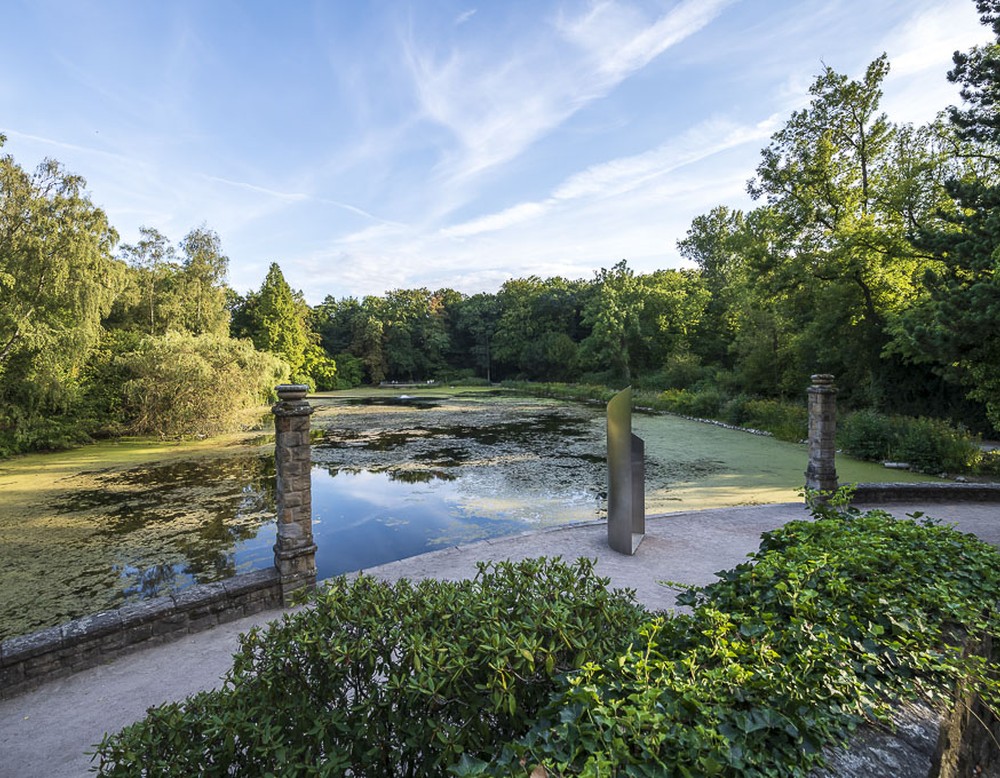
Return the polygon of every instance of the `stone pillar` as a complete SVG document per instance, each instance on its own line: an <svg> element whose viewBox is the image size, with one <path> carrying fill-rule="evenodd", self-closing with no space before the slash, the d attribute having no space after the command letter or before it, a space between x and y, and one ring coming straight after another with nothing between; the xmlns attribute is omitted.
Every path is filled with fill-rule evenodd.
<svg viewBox="0 0 1000 778"><path fill-rule="evenodd" d="M835 491L838 487L838 478L835 465L836 405L836 396L837 390L833 384L834 376L827 374L811 375L812 384L808 389L808 432L809 458L806 473L806 488L810 490Z"/></svg>
<svg viewBox="0 0 1000 778"><path fill-rule="evenodd" d="M290 602L293 594L300 590L313 588L316 583L316 571L315 554L317 547L313 541L311 507L310 416L314 410L305 398L308 391L308 386L284 384L276 388L279 400L272 408L275 418L276 439L275 450L277 481L277 541L274 547L276 568L280 574L283 600L286 607Z"/></svg>

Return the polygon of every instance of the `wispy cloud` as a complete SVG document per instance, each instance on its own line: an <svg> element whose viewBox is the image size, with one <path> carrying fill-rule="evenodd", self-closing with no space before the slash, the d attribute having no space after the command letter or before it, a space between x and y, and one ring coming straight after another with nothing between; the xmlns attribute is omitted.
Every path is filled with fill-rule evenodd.
<svg viewBox="0 0 1000 778"><path fill-rule="evenodd" d="M936 112L948 105L959 102L958 87L947 82L946 73L952 68L952 52L969 48L971 42L988 40L991 32L980 24L974 5L964 0L946 0L924 9L919 9L901 25L889 32L882 42L882 49L887 52L892 66L886 84L889 95L883 105L892 120L919 123L931 120Z"/></svg>
<svg viewBox="0 0 1000 778"><path fill-rule="evenodd" d="M464 238L489 232L501 231L540 217L559 207L576 207L576 201L605 199L620 196L665 178L678 169L728 150L750 143L757 143L769 137L780 123L776 114L754 125L746 126L720 119L709 120L689 129L680 135L646 152L593 165L565 180L544 200L526 202L443 229L441 235L452 238Z"/></svg>
<svg viewBox="0 0 1000 778"><path fill-rule="evenodd" d="M220 177L207 175L203 177L208 181L220 183L252 192L261 194L288 202L297 202L309 199L309 196L303 193L292 193L282 192L244 182L234 181Z"/></svg>
<svg viewBox="0 0 1000 778"><path fill-rule="evenodd" d="M15 139L66 152L72 152L84 155L89 155L103 157L108 159L126 163L135 162L123 154L93 147L40 136L19 131L15 129L0 127L0 133L11 139Z"/></svg>
<svg viewBox="0 0 1000 778"><path fill-rule="evenodd" d="M634 7L621 3L601 3L577 18L560 17L520 39L503 43L503 49L454 49L444 58L411 38L406 44L407 58L420 103L427 117L448 129L459 142L458 149L446 154L439 171L444 182L459 183L511 160L593 100L598 99L671 46L697 32L715 17L728 2L724 0L688 0L657 20L648 21Z"/></svg>
<svg viewBox="0 0 1000 778"><path fill-rule="evenodd" d="M497 213L487 215L441 230L441 234L446 237L459 238L505 229L541 215L548 210L549 202L528 202L522 203Z"/></svg>
<svg viewBox="0 0 1000 778"><path fill-rule="evenodd" d="M608 0L594 4L590 11L581 17L564 21L560 27L566 38L581 47L589 59L595 75L603 76L604 83L599 89L611 86L643 67L670 47L690 36L711 22L731 0L687 0L651 24L646 23L632 6L613 0Z"/></svg>

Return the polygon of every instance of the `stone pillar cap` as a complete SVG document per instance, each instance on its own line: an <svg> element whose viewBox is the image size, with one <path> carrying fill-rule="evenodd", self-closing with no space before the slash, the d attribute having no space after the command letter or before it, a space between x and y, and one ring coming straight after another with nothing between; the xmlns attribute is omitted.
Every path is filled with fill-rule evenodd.
<svg viewBox="0 0 1000 778"><path fill-rule="evenodd" d="M811 376L811 380L813 384L824 385L829 385L833 383L834 379L834 375L830 374L815 374Z"/></svg>
<svg viewBox="0 0 1000 778"><path fill-rule="evenodd" d="M298 384L284 384L276 386L276 390L279 400L286 402L291 402L303 400L308 393L309 389L308 385Z"/></svg>

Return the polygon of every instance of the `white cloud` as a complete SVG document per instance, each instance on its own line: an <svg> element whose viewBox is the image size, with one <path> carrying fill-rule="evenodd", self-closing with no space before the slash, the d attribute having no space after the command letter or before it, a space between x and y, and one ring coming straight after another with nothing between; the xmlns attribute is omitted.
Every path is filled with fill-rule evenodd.
<svg viewBox="0 0 1000 778"><path fill-rule="evenodd" d="M525 202L497 213L492 214L441 230L441 234L446 237L459 238L505 229L531 219L537 218L546 212L548 204L539 202Z"/></svg>
<svg viewBox="0 0 1000 778"><path fill-rule="evenodd" d="M709 120L645 153L601 163L566 179L542 200L527 202L435 231L418 224L393 228L374 226L355 233L312 257L306 277L320 288L333 284L348 294L415 286L449 286L467 293L495 289L506 279L530 275L589 277L592 271L626 257L634 267L645 271L681 263L673 246L695 217L722 201L738 207L747 200L744 187L761 140L769 135L779 118L772 117L755 125L743 126L721 120Z"/></svg>
<svg viewBox="0 0 1000 778"><path fill-rule="evenodd" d="M657 20L647 21L631 6L620 3L598 5L577 19L557 19L554 38L552 26L547 24L517 40L507 40L488 49L454 49L445 58L411 40L406 43L407 58L420 101L427 117L448 129L459 142L459 148L448 151L440 167L441 179L456 185L514 158L590 102L601 97L674 44L698 31L712 20L726 3L721 0L689 0ZM611 34L600 35L600 28L612 26Z"/></svg>
<svg viewBox="0 0 1000 778"><path fill-rule="evenodd" d="M952 53L957 50L966 50L989 39L989 30L981 25L972 3L967 0L948 0L916 13L899 27L889 32L881 45L888 55L891 67L885 84L887 96L882 105L892 121L922 123L932 120L936 113L948 105L959 103L958 86L947 82L946 73L952 68Z"/></svg>
<svg viewBox="0 0 1000 778"><path fill-rule="evenodd" d="M778 125L780 117L772 116L756 125L744 126L720 119L712 119L691 128L678 137L644 153L596 164L566 179L545 200L524 202L441 230L442 237L465 238L485 233L503 231L548 214L555 208L575 208L578 204L571 201L608 199L650 185L658 179L662 179L678 169L736 147L767 139Z"/></svg>
<svg viewBox="0 0 1000 778"><path fill-rule="evenodd" d="M308 195L301 193L287 193L243 182L232 181L221 177L204 175L204 177L207 181L219 183L238 188L255 193L259 193L271 197L288 202L296 202L309 199Z"/></svg>
<svg viewBox="0 0 1000 778"><path fill-rule="evenodd" d="M647 24L633 7L613 0L593 4L590 12L576 19L565 22L562 27L565 36L583 49L596 72L604 77L607 86L612 86L633 72L642 68L670 47L690 36L712 21L731 0L687 0L674 8L652 24Z"/></svg>

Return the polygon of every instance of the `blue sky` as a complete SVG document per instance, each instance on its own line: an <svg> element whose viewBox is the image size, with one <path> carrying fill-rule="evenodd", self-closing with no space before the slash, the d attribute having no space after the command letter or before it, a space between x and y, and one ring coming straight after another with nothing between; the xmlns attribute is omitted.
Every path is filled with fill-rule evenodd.
<svg viewBox="0 0 1000 778"><path fill-rule="evenodd" d="M174 241L202 222L218 232L230 261L230 284L240 292L259 287L272 260L313 305L327 296L380 294L388 289L449 286L463 292L494 291L508 278L531 275L585 278L623 258L638 272L683 265L675 246L694 218L720 203L746 208L745 186L771 133L808 100L808 87L824 64L855 77L884 50L892 63L883 106L893 121L925 122L959 96L945 78L952 52L990 39L970 0L620 0L593 2L510 1L502 2L303 0L160 0L4 0L0 36L0 132L8 136L4 150L27 168L50 156L87 179L93 201L104 208L125 242L136 241L140 225L156 227Z"/></svg>

